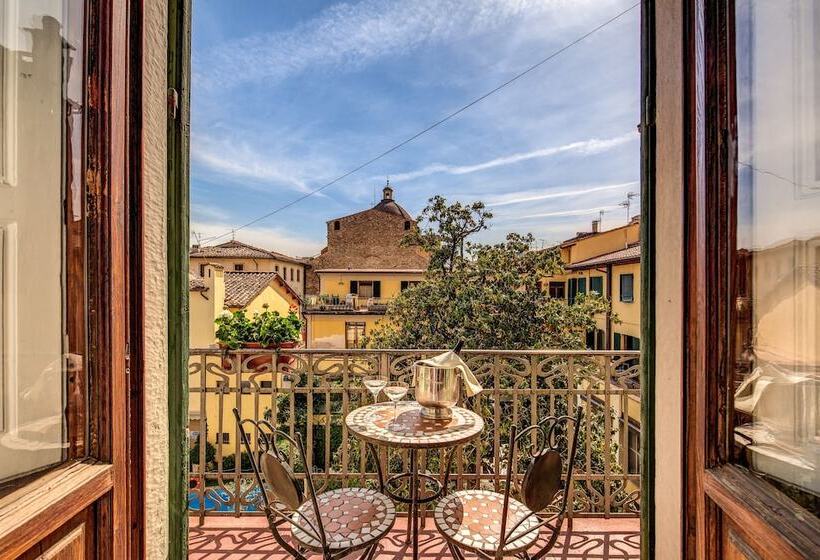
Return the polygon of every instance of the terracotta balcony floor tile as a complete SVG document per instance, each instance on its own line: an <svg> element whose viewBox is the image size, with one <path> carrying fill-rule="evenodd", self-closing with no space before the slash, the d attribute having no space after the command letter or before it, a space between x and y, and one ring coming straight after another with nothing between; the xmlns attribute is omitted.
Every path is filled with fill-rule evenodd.
<svg viewBox="0 0 820 560"><path fill-rule="evenodd" d="M236 517L220 516L208 516L203 526L198 526L198 518L190 517L189 544L189 559L196 560L285 560L290 557L274 540L263 517L257 516ZM638 518L579 518L574 520L571 532L562 534L553 551L545 557L551 560L572 560L576 559L595 560L637 560L640 556L640 524ZM407 518L399 517L393 529L381 542L377 560L400 560L410 557L410 549L407 545L406 530ZM432 518L428 518L420 536L420 557L424 560L435 560L451 558L450 553L435 528ZM349 558L359 558L357 553Z"/></svg>

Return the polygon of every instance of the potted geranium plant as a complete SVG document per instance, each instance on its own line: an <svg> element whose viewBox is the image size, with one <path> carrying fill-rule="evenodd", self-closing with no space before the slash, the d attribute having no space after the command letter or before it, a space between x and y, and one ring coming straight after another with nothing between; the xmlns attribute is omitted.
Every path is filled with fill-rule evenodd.
<svg viewBox="0 0 820 560"><path fill-rule="evenodd" d="M243 309L232 313L226 310L215 320L217 326L216 337L221 347L227 350L233 350L241 348L264 348L268 349L295 348L301 338L302 322L292 308L285 317L276 311L270 311L266 304L262 313L256 313L249 319ZM269 362L269 358L261 356L250 360L247 365L251 370ZM287 356L279 356L279 363L289 363L294 358ZM230 361L224 358L223 367L230 367Z"/></svg>

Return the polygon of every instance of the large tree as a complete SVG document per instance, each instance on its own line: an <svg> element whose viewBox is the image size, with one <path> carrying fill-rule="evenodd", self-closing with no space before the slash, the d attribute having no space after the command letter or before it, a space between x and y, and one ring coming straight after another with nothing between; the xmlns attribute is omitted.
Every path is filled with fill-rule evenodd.
<svg viewBox="0 0 820 560"><path fill-rule="evenodd" d="M422 282L402 292L390 305L384 320L370 333L365 342L368 346L384 348L445 348L463 339L467 348L484 349L580 349L584 347L585 333L595 328L594 315L608 311L608 301L597 295L578 296L572 306L551 297L542 287L543 277L563 271L557 249L534 250L532 235L509 234L504 242L496 244L475 243L470 239L487 228L492 215L480 201L467 206L457 202L449 205L444 198L435 196L419 217L417 227L406 236L403 243L420 245L431 254L430 263Z"/></svg>

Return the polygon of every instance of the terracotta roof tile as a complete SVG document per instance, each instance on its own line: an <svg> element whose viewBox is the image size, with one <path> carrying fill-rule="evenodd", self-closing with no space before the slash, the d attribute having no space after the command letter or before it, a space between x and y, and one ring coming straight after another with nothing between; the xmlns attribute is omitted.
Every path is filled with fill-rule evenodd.
<svg viewBox="0 0 820 560"><path fill-rule="evenodd" d="M207 290L206 284L203 277L193 275L189 275L189 291L202 291Z"/></svg>
<svg viewBox="0 0 820 560"><path fill-rule="evenodd" d="M278 280L295 299L300 299L296 292L275 272L241 272L234 271L230 272L225 272L225 307L237 307L241 308L246 306L266 287L274 280Z"/></svg>
<svg viewBox="0 0 820 560"><path fill-rule="evenodd" d="M641 254L641 247L639 243L623 249L601 255L575 263L566 266L566 268L571 270L591 268L596 266L608 264L614 264L630 262L639 262Z"/></svg>
<svg viewBox="0 0 820 560"><path fill-rule="evenodd" d="M213 246L196 247L191 249L190 256L196 258L241 258L264 259L277 259L300 264L304 264L304 260L282 254L253 246L234 240L228 242Z"/></svg>

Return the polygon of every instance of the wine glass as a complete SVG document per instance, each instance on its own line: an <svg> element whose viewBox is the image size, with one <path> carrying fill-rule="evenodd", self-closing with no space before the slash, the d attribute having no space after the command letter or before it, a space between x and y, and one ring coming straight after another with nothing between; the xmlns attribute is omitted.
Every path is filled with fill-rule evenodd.
<svg viewBox="0 0 820 560"><path fill-rule="evenodd" d="M383 389L385 394L394 404L394 420L397 415L397 403L405 397L408 392L408 384L401 381L389 381Z"/></svg>
<svg viewBox="0 0 820 560"><path fill-rule="evenodd" d="M387 380L383 379L378 376L371 377L367 377L363 379L363 384L373 396L375 404L378 400L378 395L384 388L387 384Z"/></svg>

